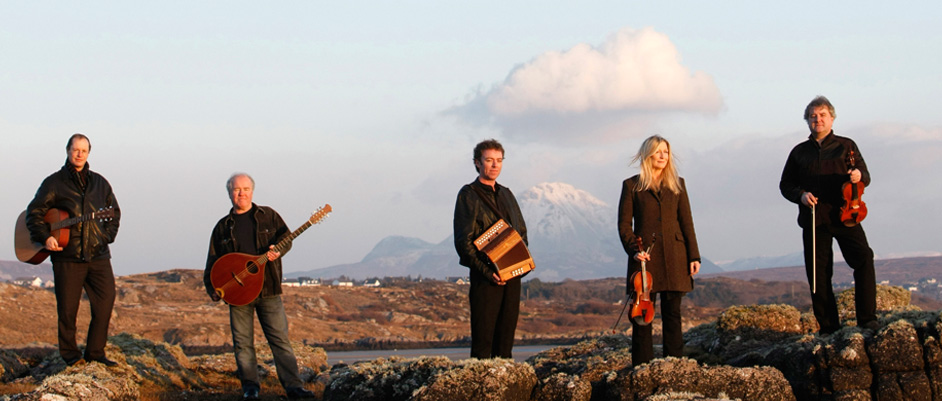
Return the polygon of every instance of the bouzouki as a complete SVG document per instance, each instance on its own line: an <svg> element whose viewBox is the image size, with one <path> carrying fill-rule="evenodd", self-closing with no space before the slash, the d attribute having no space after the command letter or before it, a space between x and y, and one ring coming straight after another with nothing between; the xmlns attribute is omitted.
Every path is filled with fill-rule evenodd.
<svg viewBox="0 0 942 401"><path fill-rule="evenodd" d="M107 221L114 218L114 208L110 206L85 215L70 218L68 212L58 209L52 208L48 210L43 219L49 226L51 236L56 238L59 244L64 247L69 242L70 226L91 220ZM15 228L15 252L19 261L35 265L41 263L50 255L51 251L47 250L43 244L32 241L26 222L27 211L23 211L18 217Z"/></svg>
<svg viewBox="0 0 942 401"><path fill-rule="evenodd" d="M260 255L233 252L224 255L215 261L210 271L210 279L216 294L228 304L238 306L248 304L257 298L261 291L264 280L264 267L269 260L266 252ZM276 252L282 253L287 249L291 242L308 228L324 219L333 210L329 204L325 204L325 206L319 209L301 226L276 244L272 250Z"/></svg>

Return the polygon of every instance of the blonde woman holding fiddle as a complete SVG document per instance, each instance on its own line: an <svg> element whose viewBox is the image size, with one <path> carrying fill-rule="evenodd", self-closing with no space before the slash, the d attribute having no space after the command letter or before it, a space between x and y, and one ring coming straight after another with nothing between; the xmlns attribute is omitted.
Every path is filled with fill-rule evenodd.
<svg viewBox="0 0 942 401"><path fill-rule="evenodd" d="M650 292L652 301L656 302L656 296L660 297L664 356L683 356L683 343L681 317L681 300L685 294L693 289L693 278L700 270L700 258L688 196L684 180L678 175L671 152L670 143L662 137L656 135L645 139L631 163L640 162L640 173L624 180L618 210L618 228L621 241L629 257L628 269L629 291L634 291L630 279L633 273L640 271L643 261L652 279ZM642 325L632 320L632 362L636 366L654 359L651 324ZM642 239L643 249L638 249L638 236Z"/></svg>

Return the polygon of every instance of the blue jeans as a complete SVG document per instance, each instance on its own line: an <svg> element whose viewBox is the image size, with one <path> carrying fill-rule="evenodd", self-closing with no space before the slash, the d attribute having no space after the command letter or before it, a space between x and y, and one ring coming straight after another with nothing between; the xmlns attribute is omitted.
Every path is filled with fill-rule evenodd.
<svg viewBox="0 0 942 401"><path fill-rule="evenodd" d="M288 336L288 325L283 304L280 296L261 297L243 306L230 306L230 325L233 339L234 351L237 367L237 373L244 391L250 388L260 389L258 374L258 365L254 343L254 320L253 315L257 313L259 322L271 349L279 380L285 389L299 388L303 386L298 371L297 361Z"/></svg>

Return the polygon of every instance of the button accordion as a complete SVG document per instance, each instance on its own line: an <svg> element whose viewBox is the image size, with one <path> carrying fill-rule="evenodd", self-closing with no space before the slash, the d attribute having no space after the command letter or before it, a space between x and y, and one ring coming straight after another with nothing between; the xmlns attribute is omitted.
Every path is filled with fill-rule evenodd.
<svg viewBox="0 0 942 401"><path fill-rule="evenodd" d="M489 228L473 242L477 249L485 253L498 269L498 275L503 282L510 279L524 275L535 268L533 260L527 247L518 232L501 219Z"/></svg>

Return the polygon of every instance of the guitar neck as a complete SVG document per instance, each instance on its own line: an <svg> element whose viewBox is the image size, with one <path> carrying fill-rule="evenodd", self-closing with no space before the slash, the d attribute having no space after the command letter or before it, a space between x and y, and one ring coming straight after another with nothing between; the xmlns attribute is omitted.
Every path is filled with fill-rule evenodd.
<svg viewBox="0 0 942 401"><path fill-rule="evenodd" d="M96 211L89 214L78 216L63 220L50 224L50 229L55 230L74 225L86 221L95 219L103 211Z"/></svg>

